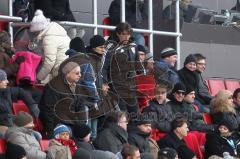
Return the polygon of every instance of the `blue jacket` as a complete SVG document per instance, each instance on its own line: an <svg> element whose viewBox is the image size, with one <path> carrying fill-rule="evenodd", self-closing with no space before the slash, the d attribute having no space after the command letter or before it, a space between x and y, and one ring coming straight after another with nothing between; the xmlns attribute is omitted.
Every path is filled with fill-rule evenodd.
<svg viewBox="0 0 240 159"><path fill-rule="evenodd" d="M155 62L155 70L156 76L157 78L155 79L160 80L164 79L171 82L173 87L176 83L179 83L180 81L179 77L174 67L169 64L163 60L160 60Z"/></svg>

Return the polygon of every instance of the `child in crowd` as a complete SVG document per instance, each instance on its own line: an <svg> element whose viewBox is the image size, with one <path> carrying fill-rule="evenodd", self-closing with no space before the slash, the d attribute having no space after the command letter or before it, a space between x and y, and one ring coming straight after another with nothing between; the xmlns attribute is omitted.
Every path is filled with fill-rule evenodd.
<svg viewBox="0 0 240 159"><path fill-rule="evenodd" d="M48 153L47 156L48 159L72 159L72 156L77 148L74 141L70 139L71 130L65 125L61 124L58 124L54 130L54 139L50 142L49 147Z"/></svg>

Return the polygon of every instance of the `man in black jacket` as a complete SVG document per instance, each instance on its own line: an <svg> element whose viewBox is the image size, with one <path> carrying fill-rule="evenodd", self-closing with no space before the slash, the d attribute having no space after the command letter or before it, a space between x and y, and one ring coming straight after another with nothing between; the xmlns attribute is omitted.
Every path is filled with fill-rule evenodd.
<svg viewBox="0 0 240 159"><path fill-rule="evenodd" d="M189 131L187 123L187 119L181 116L179 116L174 119L171 124L172 130L168 135L158 141L158 146L159 144L160 149L163 148L167 147L175 149L178 153L180 159L196 159L196 157L193 151L188 148L184 140L182 139L186 136L187 136L188 131Z"/></svg>
<svg viewBox="0 0 240 159"><path fill-rule="evenodd" d="M170 132L171 128L171 124L170 124L173 119L173 113L171 108L167 103L166 105L167 89L167 85L163 84L159 84L156 86L155 93L155 97L154 99L150 101L150 106L144 108L143 112L154 117L156 117L156 120L153 121L153 128L155 128L159 130L161 132Z"/></svg>
<svg viewBox="0 0 240 159"><path fill-rule="evenodd" d="M136 119L132 119L134 120L132 124L129 124L128 131L128 140L129 144L133 145L139 148L139 150L141 154L145 153L149 153L150 155L151 151L149 142L149 138L151 133L152 128L151 127L151 121L147 115L148 114L139 114Z"/></svg>

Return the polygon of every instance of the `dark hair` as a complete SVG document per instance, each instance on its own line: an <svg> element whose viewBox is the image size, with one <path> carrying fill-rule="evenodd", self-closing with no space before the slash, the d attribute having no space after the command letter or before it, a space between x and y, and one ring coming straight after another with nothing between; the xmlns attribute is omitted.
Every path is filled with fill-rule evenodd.
<svg viewBox="0 0 240 159"><path fill-rule="evenodd" d="M121 156L122 154L123 159L127 159L128 156L132 156L130 157L134 156L136 150L137 152L139 150L136 146L128 144L125 144L125 146L124 144L121 152Z"/></svg>
<svg viewBox="0 0 240 159"><path fill-rule="evenodd" d="M131 25L128 23L126 22L123 22L119 23L116 27L115 32L119 34L125 31L127 32L131 35L133 31Z"/></svg>
<svg viewBox="0 0 240 159"><path fill-rule="evenodd" d="M119 121L124 115L127 119L127 114L124 112L118 111L114 111L116 112L112 112L108 114L105 118L103 126L104 128L108 128L109 126L110 125L114 124L118 124Z"/></svg>
<svg viewBox="0 0 240 159"><path fill-rule="evenodd" d="M238 93L240 93L240 88L238 88L234 91L233 96L233 98L237 98Z"/></svg>
<svg viewBox="0 0 240 159"><path fill-rule="evenodd" d="M187 118L184 116L181 115L176 117L175 118L171 123L171 127L173 131L174 130L179 127L183 126L183 124L187 123Z"/></svg>
<svg viewBox="0 0 240 159"><path fill-rule="evenodd" d="M199 53L194 53L196 54L193 54L196 60L197 61L201 60L205 60L206 58L206 57Z"/></svg>

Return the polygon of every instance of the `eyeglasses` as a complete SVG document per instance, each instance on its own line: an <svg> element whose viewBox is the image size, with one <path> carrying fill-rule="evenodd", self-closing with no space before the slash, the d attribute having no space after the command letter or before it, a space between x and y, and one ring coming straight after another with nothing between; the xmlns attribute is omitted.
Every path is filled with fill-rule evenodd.
<svg viewBox="0 0 240 159"><path fill-rule="evenodd" d="M197 65L205 66L207 64L205 63L197 63Z"/></svg>

